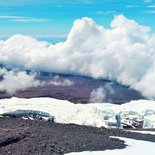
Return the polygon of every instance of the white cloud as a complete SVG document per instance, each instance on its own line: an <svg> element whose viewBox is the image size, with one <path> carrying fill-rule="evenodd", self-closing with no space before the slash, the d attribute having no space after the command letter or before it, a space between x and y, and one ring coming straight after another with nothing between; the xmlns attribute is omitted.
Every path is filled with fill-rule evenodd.
<svg viewBox="0 0 155 155"><path fill-rule="evenodd" d="M103 15L112 14L116 14L118 12L114 11L97 11L95 12L90 12L90 14L96 14Z"/></svg>
<svg viewBox="0 0 155 155"><path fill-rule="evenodd" d="M60 73L69 73L82 75L89 76L95 78L103 78L114 79L139 91L144 95L151 98L155 98L155 90L151 89L152 91L148 94L143 89L145 84L145 88L149 89L150 85L145 77L150 76L154 76L150 74L155 72L155 34L151 32L149 27L143 26L139 24L133 20L128 19L122 15L117 15L111 23L111 29L106 29L102 26L98 25L91 19L86 17L75 21L73 26L65 42L61 42L55 45L49 44L45 42L38 41L31 37L19 35L15 35L11 37L6 41L0 40L0 63L7 65L7 66L18 67L48 71ZM151 79L151 83L155 83L155 79Z"/></svg>
<svg viewBox="0 0 155 155"><path fill-rule="evenodd" d="M89 98L90 103L99 103L106 102L104 101L109 99L107 97L110 95L114 94L114 89L113 91L112 87L108 84L104 86L100 86L99 88L93 90L90 95L90 100Z"/></svg>
<svg viewBox="0 0 155 155"><path fill-rule="evenodd" d="M22 19L13 19L9 21L16 22L48 22L49 20L48 19L44 19L34 18L22 18L24 19L20 18Z"/></svg>
<svg viewBox="0 0 155 155"><path fill-rule="evenodd" d="M26 19L30 17L18 16L0 16L0 19Z"/></svg>
<svg viewBox="0 0 155 155"><path fill-rule="evenodd" d="M100 87L96 89L91 92L90 97L90 103L99 103L104 102L106 96L105 92L106 93L103 87Z"/></svg>
<svg viewBox="0 0 155 155"><path fill-rule="evenodd" d="M150 6L146 6L149 8L155 8L155 5L148 5Z"/></svg>
<svg viewBox="0 0 155 155"><path fill-rule="evenodd" d="M3 19L8 20L12 22L48 22L49 20L49 19L35 18L31 17L17 16L0 16L0 19Z"/></svg>
<svg viewBox="0 0 155 155"><path fill-rule="evenodd" d="M32 87L36 87L40 85L40 83L37 79L36 81L35 76L37 75L33 74L28 74L24 71L6 71L5 69L1 69L0 72L2 73L1 75L3 78L1 82L0 80L0 91L4 91L9 94L15 94L17 92L22 90L22 91Z"/></svg>
<svg viewBox="0 0 155 155"><path fill-rule="evenodd" d="M40 86L50 86L48 85L57 86L68 87L74 85L75 85L74 81L66 78L60 78L59 75L55 75L57 76L52 77L52 79L48 81L46 81L40 82Z"/></svg>
<svg viewBox="0 0 155 155"><path fill-rule="evenodd" d="M51 80L48 84L56 86L65 86L63 87L67 86L71 86L75 84L74 82L68 79L63 80L55 79L53 80Z"/></svg>

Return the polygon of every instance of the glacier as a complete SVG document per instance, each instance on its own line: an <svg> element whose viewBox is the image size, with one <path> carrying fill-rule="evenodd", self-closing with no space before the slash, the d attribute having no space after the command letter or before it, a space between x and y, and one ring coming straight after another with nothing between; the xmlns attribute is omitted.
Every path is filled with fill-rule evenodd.
<svg viewBox="0 0 155 155"><path fill-rule="evenodd" d="M55 120L55 122L62 123L72 123L82 125L87 125L97 127L105 127L109 128L115 126L110 126L110 124L116 124L116 116L118 113L121 117L121 122L126 122L128 118L129 121L134 120L143 121L143 128L155 128L155 101L151 100L141 100L131 101L127 103L120 105L113 104L109 103L103 103L75 104L65 100L60 100L46 97L36 98L30 98L30 99L11 97L13 98L7 99L0 99L0 116L7 113L17 113L22 111L25 113L26 111L30 113L30 112L35 111L41 113L41 112L51 115L49 116L54 116Z"/></svg>

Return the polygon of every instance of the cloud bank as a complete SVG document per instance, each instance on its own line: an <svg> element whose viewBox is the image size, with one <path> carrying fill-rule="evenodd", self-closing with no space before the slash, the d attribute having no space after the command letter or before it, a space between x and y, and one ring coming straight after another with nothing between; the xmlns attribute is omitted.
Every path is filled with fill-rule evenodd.
<svg viewBox="0 0 155 155"><path fill-rule="evenodd" d="M33 74L28 74L24 71L8 71L4 69L0 69L0 76L4 77L3 78L0 82L0 91L3 91L11 95L16 93L16 92L25 90L32 87L37 87L41 84L40 83L37 79L36 81L35 76L37 75Z"/></svg>
<svg viewBox="0 0 155 155"><path fill-rule="evenodd" d="M69 79L63 79L63 80L58 77L60 76L55 76L49 83L48 81L48 85L61 86L66 87L71 86L75 84L74 81L73 81Z"/></svg>
<svg viewBox="0 0 155 155"><path fill-rule="evenodd" d="M13 95L20 91L23 91L28 89L29 88L35 87L50 86L48 85L57 86L68 87L73 85L75 84L74 81L71 80L66 78L62 79L58 76L53 77L50 81L47 82L38 80L36 77L37 77L37 73L28 73L25 71L21 71L13 69L14 70L8 71L8 70L4 68L0 68L0 91L5 92L10 95Z"/></svg>
<svg viewBox="0 0 155 155"><path fill-rule="evenodd" d="M110 86L112 85L107 84L106 85L98 87L97 89L92 90L92 92L90 94L90 103L102 103L106 101L108 97L109 96L114 94L115 93L112 87ZM107 101L110 102L110 101L111 100Z"/></svg>
<svg viewBox="0 0 155 155"><path fill-rule="evenodd" d="M155 34L151 32L150 28L139 24L135 21L127 18L122 15L119 15L114 17L113 21L111 23L111 28L107 29L102 26L96 24L92 19L85 17L81 19L75 21L71 30L65 42L61 42L55 45L44 42L38 41L32 37L19 35L15 35L5 41L3 40L0 41L0 63L8 66L9 67L23 67L21 68L40 70L49 71L59 73L67 73L83 75L88 76L95 78L104 78L113 79L123 84L128 85L132 88L136 89L144 95L150 98L155 98L155 89L151 87L155 82Z"/></svg>

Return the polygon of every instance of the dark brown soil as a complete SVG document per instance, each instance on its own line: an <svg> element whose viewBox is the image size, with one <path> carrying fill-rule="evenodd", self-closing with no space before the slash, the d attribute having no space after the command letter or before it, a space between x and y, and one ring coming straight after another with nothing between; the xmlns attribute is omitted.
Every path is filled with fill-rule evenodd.
<svg viewBox="0 0 155 155"><path fill-rule="evenodd" d="M118 139L110 138L110 136L117 136L124 137L133 138L141 140L146 140L150 141L155 142L155 136L149 135L145 135L137 133L126 132L122 130L117 129L113 129L97 128L86 126L82 126L71 124L61 124L42 121L36 121L24 120L20 118L0 118L0 154L5 155L11 154L12 155L52 155L63 154L71 152L92 151L111 149L122 149L126 147L123 141Z"/></svg>

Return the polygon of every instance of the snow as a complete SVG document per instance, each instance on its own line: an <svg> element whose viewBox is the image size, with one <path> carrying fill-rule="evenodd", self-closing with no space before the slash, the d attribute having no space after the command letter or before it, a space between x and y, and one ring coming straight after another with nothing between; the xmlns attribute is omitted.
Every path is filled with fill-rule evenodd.
<svg viewBox="0 0 155 155"><path fill-rule="evenodd" d="M147 154L152 155L154 155L155 153L155 143L151 142L136 140L131 139L127 138L117 137L111 137L113 138L117 138L121 140L123 140L127 143L124 143L128 146L124 149L119 149L111 150L99 151L95 151L89 152L89 151L73 153L65 154L68 155L149 155Z"/></svg>
<svg viewBox="0 0 155 155"><path fill-rule="evenodd" d="M99 127L103 126L108 127L108 123L117 123L115 118L116 114L121 114L122 119L128 117L132 119L136 117L140 120L143 119L144 121L144 127L147 128L151 127L155 127L155 101L145 100L132 101L121 105L117 105L109 103L81 104L74 104L68 101L55 99L51 98L30 98L32 99L16 98L15 97L8 99L0 99L0 115L6 113L12 113L16 112L17 113L22 111L27 112L32 112L33 110L45 113L55 117L55 121L61 123L73 123L83 125L89 125ZM150 155L154 155L155 149L155 143L119 137L112 137L114 138L118 138L125 141L128 146L124 149L116 150L96 151L92 152L86 151L87 152L71 153L67 155L118 155L127 155L136 154L145 155L149 154ZM151 131L136 131L130 130L130 132L137 132L145 134L155 134L155 132Z"/></svg>
<svg viewBox="0 0 155 155"><path fill-rule="evenodd" d="M143 129L144 128L155 128L155 115L149 115L151 116L146 116L144 119Z"/></svg>
<svg viewBox="0 0 155 155"><path fill-rule="evenodd" d="M134 132L138 133L147 134L155 135L155 131L144 131L132 130L125 130L129 132Z"/></svg>
<svg viewBox="0 0 155 155"><path fill-rule="evenodd" d="M33 98L29 99L19 98L12 97L14 98L6 99L1 99L0 102L0 115L9 112L13 112L19 110L33 110L45 112L49 114L50 115L55 116L55 121L61 123L73 123L81 125L89 125L99 127L103 126L108 127L110 123L113 124L117 123L115 118L116 114L121 114L121 116L122 120L127 117L131 119L137 118L139 120L144 120L144 128L146 128L155 127L155 101L147 100L143 100L133 101L126 103L122 105L117 105L109 103L81 104L74 104L68 101L44 97L40 98Z"/></svg>

